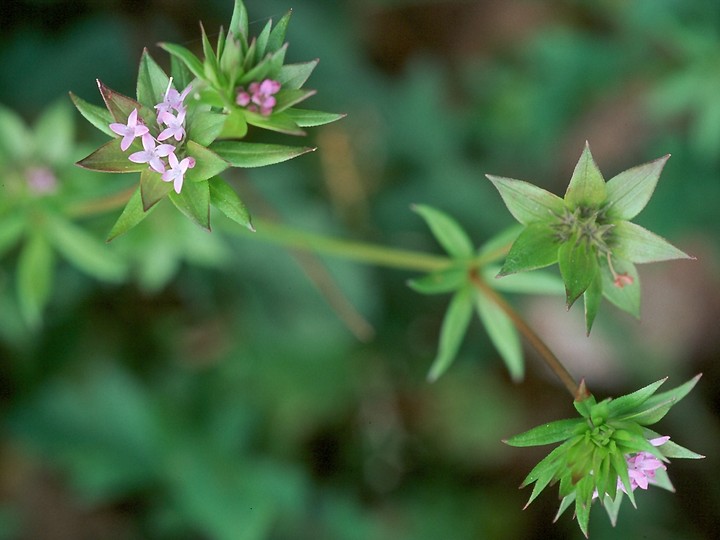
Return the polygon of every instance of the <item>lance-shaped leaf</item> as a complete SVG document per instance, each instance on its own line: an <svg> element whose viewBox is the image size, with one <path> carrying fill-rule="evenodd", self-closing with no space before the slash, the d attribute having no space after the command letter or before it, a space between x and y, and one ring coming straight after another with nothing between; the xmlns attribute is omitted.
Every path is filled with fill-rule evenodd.
<svg viewBox="0 0 720 540"><path fill-rule="evenodd" d="M661 237L636 224L626 221L618 221L612 229L612 238L614 243L613 252L619 257L637 263L646 263L685 258L693 258L675 247Z"/></svg>
<svg viewBox="0 0 720 540"><path fill-rule="evenodd" d="M124 173L141 172L147 168L147 163L136 163L129 160L128 155L133 148L140 149L139 143L136 140L126 153L120 147L121 139L117 138L106 143L91 154L76 164L82 167L91 170L116 173Z"/></svg>
<svg viewBox="0 0 720 540"><path fill-rule="evenodd" d="M194 111L189 118L187 122L187 138L202 146L208 146L219 136L229 115L208 111Z"/></svg>
<svg viewBox="0 0 720 540"><path fill-rule="evenodd" d="M255 230L251 222L250 214L241 199L230 185L221 178L216 176L209 180L210 196L210 203L217 208L230 219L254 232Z"/></svg>
<svg viewBox="0 0 720 540"><path fill-rule="evenodd" d="M58 216L52 215L47 215L50 225L47 230L49 238L58 251L75 266L90 275L104 281L119 282L125 278L127 270L126 264L122 258L112 251L109 247L88 234L85 230Z"/></svg>
<svg viewBox="0 0 720 540"><path fill-rule="evenodd" d="M548 295L565 294L564 286L559 276L546 272L535 271L535 272L506 275L499 278L497 276L501 268L495 265L487 265L482 268L482 277L492 288L499 291L511 293Z"/></svg>
<svg viewBox="0 0 720 540"><path fill-rule="evenodd" d="M123 95L107 87L98 79L97 83L105 104L116 122L123 123L127 123L128 118L134 109L138 110L138 115L148 127L152 125L156 117L155 111L143 105L137 101L129 97Z"/></svg>
<svg viewBox="0 0 720 540"><path fill-rule="evenodd" d="M463 266L459 267L453 266L449 268L427 274L419 278L408 280L407 284L415 291L422 294L441 294L455 291L467 284L468 278L468 270Z"/></svg>
<svg viewBox="0 0 720 540"><path fill-rule="evenodd" d="M308 62L292 64L286 64L281 67L277 76L277 81L281 83L283 89L289 90L296 89L300 89L305 83L318 63L317 59Z"/></svg>
<svg viewBox="0 0 720 540"><path fill-rule="evenodd" d="M485 176L495 185L509 211L521 224L528 225L539 221L546 222L554 216L560 216L564 211L564 204L562 199L556 195L534 185L524 181L490 175Z"/></svg>
<svg viewBox="0 0 720 540"><path fill-rule="evenodd" d="M315 150L315 148L309 147L294 147L282 145L258 143L251 143L232 141L215 141L209 148L235 167L248 168L265 166L280 163Z"/></svg>
<svg viewBox="0 0 720 540"><path fill-rule="evenodd" d="M434 237L443 248L449 254L454 258L469 258L473 256L474 252L473 244L465 232L455 220L445 213L426 205L413 205L412 209L422 217L430 229Z"/></svg>
<svg viewBox="0 0 720 540"><path fill-rule="evenodd" d="M13 111L3 106L0 106L0 160L5 156L11 156L13 160L20 160L29 157L33 150L32 140L32 136L21 117Z"/></svg>
<svg viewBox="0 0 720 540"><path fill-rule="evenodd" d="M169 198L180 211L194 222L210 232L210 210L209 212L210 199L209 182L201 181L203 182L188 182L184 183L182 191L179 195L174 191L169 192Z"/></svg>
<svg viewBox="0 0 720 540"><path fill-rule="evenodd" d="M698 374L694 378L679 386L671 390L654 395L648 399L636 410L627 412L625 415L620 417L621 420L630 419L642 425L651 425L662 419L672 407L682 399L694 388L702 374Z"/></svg>
<svg viewBox="0 0 720 540"><path fill-rule="evenodd" d="M245 86L254 81L259 81L269 77L274 78L276 73L278 73L283 64L284 59L287 49L287 43L282 48L275 52L270 54L262 61L250 69L239 78L238 85ZM250 60L250 52L249 52L246 60Z"/></svg>
<svg viewBox="0 0 720 540"><path fill-rule="evenodd" d="M269 116L265 116L247 111L243 114L248 124L265 129L291 135L303 136L307 133L297 125L292 118L284 113L274 113Z"/></svg>
<svg viewBox="0 0 720 540"><path fill-rule="evenodd" d="M636 391L612 400L608 404L608 410L611 418L616 418L621 417L631 411L635 410L646 402L668 378L666 377Z"/></svg>
<svg viewBox="0 0 720 540"><path fill-rule="evenodd" d="M69 94L75 106L82 116L95 127L104 133L112 137L118 137L109 127L115 120L107 109L92 104L80 98L71 92Z"/></svg>
<svg viewBox="0 0 720 540"><path fill-rule="evenodd" d="M520 337L514 324L504 311L493 301L480 291L475 292L475 304L478 315L493 344L502 358L513 381L520 382L524 376L524 362Z"/></svg>
<svg viewBox="0 0 720 540"><path fill-rule="evenodd" d="M169 82L169 78L165 73L149 54L147 49L144 49L140 61L136 88L137 96L137 100L148 107L154 107L154 105L163 101Z"/></svg>
<svg viewBox="0 0 720 540"><path fill-rule="evenodd" d="M167 52L185 64L185 65L196 78L200 79L204 79L204 70L203 63L188 49L182 46L170 43L160 43L159 46Z"/></svg>
<svg viewBox="0 0 720 540"><path fill-rule="evenodd" d="M256 42L256 60L259 61L266 54L267 50L267 45L271 30L272 26L272 20L268 20L264 26L261 32L257 35Z"/></svg>
<svg viewBox="0 0 720 540"><path fill-rule="evenodd" d="M503 441L510 446L519 447L525 447L545 445L563 441L570 438L574 433L576 428L585 422L582 418L573 418L550 422L536 427Z"/></svg>
<svg viewBox="0 0 720 540"><path fill-rule="evenodd" d="M652 196L663 168L670 155L666 155L656 160L627 170L610 179L607 183L607 207L608 215L615 219L630 220L642 211Z"/></svg>
<svg viewBox="0 0 720 540"><path fill-rule="evenodd" d="M558 250L561 245L551 224L547 222L538 222L525 227L512 245L498 277L504 276L515 273L533 270L549 266L558 261Z"/></svg>
<svg viewBox="0 0 720 540"><path fill-rule="evenodd" d="M583 294L586 329L587 335L589 335L601 303L603 295L603 285L601 272L597 272L593 280Z"/></svg>
<svg viewBox="0 0 720 540"><path fill-rule="evenodd" d="M456 356L471 319L473 308L473 300L471 292L468 288L463 288L454 294L444 318L441 329L438 352L428 374L428 380L434 382L445 372L452 363Z"/></svg>
<svg viewBox="0 0 720 540"><path fill-rule="evenodd" d="M50 295L53 276L54 258L52 250L47 240L40 232L32 234L21 250L18 260L17 273L17 286L19 305L22 313L26 321L33 326L38 326L41 321L42 312L48 300Z"/></svg>
<svg viewBox="0 0 720 540"><path fill-rule="evenodd" d="M248 36L248 14L243 2L243 0L235 0L234 7L229 28L228 31L231 32L237 36L244 36L246 40Z"/></svg>
<svg viewBox="0 0 720 540"><path fill-rule="evenodd" d="M309 98L318 92L315 90L307 90L299 89L295 90L289 89L282 89L275 96L277 101L275 106L273 108L273 114L281 112Z"/></svg>
<svg viewBox="0 0 720 540"><path fill-rule="evenodd" d="M229 167L230 163L213 151L190 140L189 140L186 147L187 155L195 159L195 166L187 171L185 175L185 179L191 182L198 182L206 180L220 173Z"/></svg>
<svg viewBox="0 0 720 540"><path fill-rule="evenodd" d="M583 294L593 281L598 270L598 262L597 257L592 249L587 242L583 241L576 242L572 239L562 244L558 251L558 261L560 270L566 290L567 297L566 301L568 309Z"/></svg>
<svg viewBox="0 0 720 540"><path fill-rule="evenodd" d="M314 127L331 123L344 118L346 114L331 113L322 111L290 108L286 110L284 114L287 116L300 127Z"/></svg>
<svg viewBox="0 0 720 540"><path fill-rule="evenodd" d="M587 141L583 152L575 168L564 198L565 202L572 211L578 207L597 208L605 202L607 194L606 185L601 173L592 156Z"/></svg>
<svg viewBox="0 0 720 540"><path fill-rule="evenodd" d="M292 14L292 10L290 10L281 18L272 30L269 36L266 46L267 50L271 52L275 51L283 45L290 19Z"/></svg>
<svg viewBox="0 0 720 540"><path fill-rule="evenodd" d="M609 268L606 259L600 259L600 271L602 276L603 286L603 296L616 306L638 318L640 317L640 305L641 293L639 275L634 264L628 261L613 258L613 263L614 269L617 274L626 274L632 282L620 288L615 282L615 277Z"/></svg>
<svg viewBox="0 0 720 540"><path fill-rule="evenodd" d="M148 211L144 211L140 187L138 188L131 197L128 202L123 211L111 230L106 241L109 242L136 226L157 207L153 205Z"/></svg>
<svg viewBox="0 0 720 540"><path fill-rule="evenodd" d="M141 194L143 211L146 212L161 200L165 198L170 192L173 186L171 182L163 182L161 174L148 168L141 173L140 182L140 190Z"/></svg>

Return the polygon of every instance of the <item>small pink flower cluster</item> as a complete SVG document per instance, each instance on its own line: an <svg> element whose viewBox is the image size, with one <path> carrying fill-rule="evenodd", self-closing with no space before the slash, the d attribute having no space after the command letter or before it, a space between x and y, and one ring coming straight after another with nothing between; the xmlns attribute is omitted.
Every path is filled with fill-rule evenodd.
<svg viewBox="0 0 720 540"><path fill-rule="evenodd" d="M242 87L239 88L236 99L236 103L251 112L258 112L266 117L271 114L273 108L276 104L276 98L273 96L281 89L281 84L277 81L270 79L264 79L261 83L255 82L250 84L247 91Z"/></svg>
<svg viewBox="0 0 720 540"><path fill-rule="evenodd" d="M151 169L162 175L162 180L166 182L173 182L174 191L179 194L182 188L184 177L188 169L195 166L195 159L189 156L179 160L175 153L176 146L166 143L158 144L173 137L179 144L186 135L184 123L187 110L184 101L191 89L189 85L181 94L169 85L162 103L156 104L158 125L164 128L156 138L151 134L149 129L138 117L138 110L134 108L128 117L127 124L113 123L109 126L112 131L122 137L120 146L122 151L126 151L130 146L136 137L141 137L143 150L129 154L128 159L135 163L147 163Z"/></svg>

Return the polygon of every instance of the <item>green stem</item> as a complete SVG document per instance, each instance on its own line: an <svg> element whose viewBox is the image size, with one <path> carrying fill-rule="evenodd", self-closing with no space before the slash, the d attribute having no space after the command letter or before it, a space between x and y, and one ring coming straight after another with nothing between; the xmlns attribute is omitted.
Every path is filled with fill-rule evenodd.
<svg viewBox="0 0 720 540"><path fill-rule="evenodd" d="M577 383L567 369L529 325L502 296L484 282L475 269L470 274L472 283L498 306L511 320L518 330L525 338L530 345L537 351L541 358L546 364L561 381L574 399L579 399L583 396L584 390Z"/></svg>

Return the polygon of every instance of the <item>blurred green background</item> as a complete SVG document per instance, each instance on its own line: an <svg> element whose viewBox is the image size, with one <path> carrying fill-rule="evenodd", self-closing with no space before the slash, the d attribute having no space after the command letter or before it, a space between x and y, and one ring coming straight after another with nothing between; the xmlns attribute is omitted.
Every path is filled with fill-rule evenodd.
<svg viewBox="0 0 720 540"><path fill-rule="evenodd" d="M288 252L240 234L217 217L215 233L205 234L163 207L140 226L109 246L132 261L131 278L121 284L101 283L60 262L42 329L32 331L19 318L14 284L17 253L10 251L0 261L0 539L541 539L582 537L568 514L552 525L558 501L552 488L523 512L530 491L516 488L547 449L509 449L500 440L542 422L575 414L563 390L529 350L527 381L513 386L480 325L475 322L452 369L435 384L425 382L448 297L420 297L404 285L410 274ZM512 299L578 378L584 377L599 396L615 396L669 375L672 387L703 371L699 386L655 428L708 458L701 462L675 461L668 470L678 493L653 489L638 496L639 510L624 507L614 530L599 507L592 512L591 538L713 539L720 527L719 459L720 240L720 5L716 0L560 1L247 0L252 34L293 7L288 60L322 59L307 86L320 90L307 107L349 113L344 121L311 131L310 140L320 151L285 164L231 175L254 214L315 232L411 249L439 251L419 217L408 209L412 203L427 203L455 216L479 244L513 222L484 172L529 180L561 195L586 139L607 178L634 165L671 153L655 195L637 221L699 259L641 267L644 318L639 322L605 303L590 338L585 338L580 306L566 313L562 297ZM231 0L5 0L0 8L0 102L32 124L46 107L72 92L100 105L95 79L131 95L143 46L166 68L169 58L154 44L166 40L200 50L198 19L211 35L230 21ZM76 113L80 157L105 139ZM102 240L118 214L113 211L79 223ZM120 191L128 180L109 174L95 181L102 192Z"/></svg>

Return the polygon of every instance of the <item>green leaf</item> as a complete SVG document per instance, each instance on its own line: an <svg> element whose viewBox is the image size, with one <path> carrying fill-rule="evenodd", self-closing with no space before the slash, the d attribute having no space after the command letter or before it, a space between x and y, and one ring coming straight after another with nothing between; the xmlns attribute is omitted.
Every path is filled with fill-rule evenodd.
<svg viewBox="0 0 720 540"><path fill-rule="evenodd" d="M554 216L562 215L564 211L564 203L561 198L543 189L524 181L490 175L486 175L499 192L506 206L515 219L524 225L529 225L539 221L546 222Z"/></svg>
<svg viewBox="0 0 720 540"><path fill-rule="evenodd" d="M619 288L614 282L615 278L610 270L606 258L600 259L600 267L603 283L603 295L614 305L638 318L640 317L640 305L641 295L639 275L635 266L633 263L620 259L613 259L613 265L616 273L622 274L626 274L632 279L632 283Z"/></svg>
<svg viewBox="0 0 720 540"><path fill-rule="evenodd" d="M435 272L430 273L418 278L408 280L407 284L415 291L422 294L439 294L453 292L464 286L467 282L468 278L468 270L463 266L452 266L452 267Z"/></svg>
<svg viewBox="0 0 720 540"><path fill-rule="evenodd" d="M592 157L587 141L583 152L575 168L564 198L565 202L570 209L573 210L579 207L598 208L606 201L607 195L606 185L601 173L594 161Z"/></svg>
<svg viewBox="0 0 720 540"><path fill-rule="evenodd" d="M247 40L248 34L248 14L243 2L243 0L235 0L231 21L228 30L237 36L243 35Z"/></svg>
<svg viewBox="0 0 720 540"><path fill-rule="evenodd" d="M564 285L559 276L545 272L537 271L526 273L513 274L497 278L500 268L496 265L485 265L482 270L482 276L486 283L496 290L509 293L553 295L565 293Z"/></svg>
<svg viewBox="0 0 720 540"><path fill-rule="evenodd" d="M652 196L663 168L670 155L666 155L656 160L627 170L610 179L607 183L607 208L609 216L616 219L630 220L642 211Z"/></svg>
<svg viewBox="0 0 720 540"><path fill-rule="evenodd" d="M587 335L589 335L600 306L602 299L603 285L601 272L597 272L593 280L583 294L584 301L586 329Z"/></svg>
<svg viewBox="0 0 720 540"><path fill-rule="evenodd" d="M174 55L170 55L171 69L171 74L175 84L179 88L185 88L193 81L193 75L192 73L184 62Z"/></svg>
<svg viewBox="0 0 720 540"><path fill-rule="evenodd" d="M115 121L121 123L126 124L129 116L135 108L138 112L138 119L143 121L148 127L156 123L156 114L154 110L143 105L137 101L129 97L123 95L105 86L99 79L97 83L103 98L107 107Z"/></svg>
<svg viewBox="0 0 720 540"><path fill-rule="evenodd" d="M279 49L284 44L287 29L292 14L292 10L290 10L281 18L272 30L267 41L267 49L269 52L273 52Z"/></svg>
<svg viewBox="0 0 720 540"><path fill-rule="evenodd" d="M106 143L91 154L77 163L77 165L90 170L115 173L125 173L140 172L148 168L147 163L136 163L129 160L128 158L134 147L139 150L138 141L135 141L127 151L123 152L120 147L121 141L119 137Z"/></svg>
<svg viewBox="0 0 720 540"><path fill-rule="evenodd" d="M272 20L268 20L261 31L258 35L256 39L256 60L260 62L260 59L266 55L267 49L267 45L272 25Z"/></svg>
<svg viewBox="0 0 720 540"><path fill-rule="evenodd" d="M251 168L265 166L280 163L315 150L315 148L307 147L294 147L282 145L258 143L251 143L232 141L215 141L209 148L235 167Z"/></svg>
<svg viewBox="0 0 720 540"><path fill-rule="evenodd" d="M430 229L434 237L447 253L454 258L465 259L471 258L474 253L474 248L471 241L465 232L455 220L445 213L426 205L412 205L412 209L422 217Z"/></svg>
<svg viewBox="0 0 720 540"><path fill-rule="evenodd" d="M147 168L141 173L140 180L140 190L142 201L143 211L146 212L161 200L165 198L172 189L173 183L162 181L162 175L153 170Z"/></svg>
<svg viewBox="0 0 720 540"><path fill-rule="evenodd" d="M288 90L295 89L300 89L305 83L314 70L318 63L317 59L305 63L287 64L282 66L278 74L277 79L281 84L283 88Z"/></svg>
<svg viewBox="0 0 720 540"><path fill-rule="evenodd" d="M74 149L75 132L72 111L64 98L46 109L35 125L35 146L38 158L47 164L62 166L66 164Z"/></svg>
<svg viewBox="0 0 720 540"><path fill-rule="evenodd" d="M186 154L196 160L195 166L187 171L185 175L185 179L191 182L198 182L207 180L227 169L231 164L214 152L205 147L198 144L191 140L187 140Z"/></svg>
<svg viewBox="0 0 720 540"><path fill-rule="evenodd" d="M493 344L500 354L513 381L518 382L524 378L524 362L520 337L516 328L511 320L498 305L479 291L475 295L475 304L478 315L488 334Z"/></svg>
<svg viewBox="0 0 720 540"><path fill-rule="evenodd" d="M275 106L273 108L273 115L283 111L311 97L317 93L316 90L290 89L281 89L275 96L277 101Z"/></svg>
<svg viewBox="0 0 720 540"><path fill-rule="evenodd" d="M4 157L11 159L13 161L21 161L29 157L33 151L31 134L28 130L22 118L13 111L5 107L0 105L0 161Z"/></svg>
<svg viewBox="0 0 720 540"><path fill-rule="evenodd" d="M703 459L705 456L692 451L673 442L671 439L658 448L666 458L677 459Z"/></svg>
<svg viewBox="0 0 720 540"><path fill-rule="evenodd" d="M477 253L477 258L481 260L485 264L494 262L501 259L506 256L509 251L512 244L524 229L523 225L515 224L501 231L480 246Z"/></svg>
<svg viewBox="0 0 720 540"><path fill-rule="evenodd" d="M620 419L630 419L642 425L651 425L662 419L672 407L687 395L694 387L702 375L700 374L692 379L681 385L671 390L654 395L647 400L639 411L624 416Z"/></svg>
<svg viewBox="0 0 720 540"><path fill-rule="evenodd" d="M118 137L109 127L110 124L115 122L115 120L107 109L92 104L82 99L70 92L70 97L77 109L85 119L102 132L112 137Z"/></svg>
<svg viewBox="0 0 720 540"><path fill-rule="evenodd" d="M572 305L585 291L589 287L598 271L598 262L597 257L592 248L587 242L582 241L576 242L572 237L570 240L562 244L558 251L558 261L561 275L565 284L567 298L566 301L568 310Z"/></svg>
<svg viewBox="0 0 720 540"><path fill-rule="evenodd" d="M169 198L180 211L194 222L210 232L210 214L209 210L210 200L209 182L205 181L200 182L184 182L180 195L173 191L169 192Z"/></svg>
<svg viewBox="0 0 720 540"><path fill-rule="evenodd" d="M605 508L611 523L614 528L617 523L617 519L619 511L623 498L623 492L618 490L616 496L614 499L608 495L605 495L603 505Z"/></svg>
<svg viewBox="0 0 720 540"><path fill-rule="evenodd" d="M39 232L34 232L29 238L20 252L17 269L18 277L18 297L21 311L26 321L33 326L37 326L41 323L42 313L50 295L53 276L54 258L52 250L46 238Z"/></svg>
<svg viewBox="0 0 720 540"><path fill-rule="evenodd" d="M187 126L187 138L202 146L207 147L219 136L229 115L208 111L194 111L188 119Z"/></svg>
<svg viewBox="0 0 720 540"><path fill-rule="evenodd" d="M227 117L219 137L223 139L241 139L247 134L248 126L245 116L244 110L239 108L233 108Z"/></svg>
<svg viewBox="0 0 720 540"><path fill-rule="evenodd" d="M203 71L205 78L217 87L224 87L223 73L221 73L218 59L209 40L203 25L200 23L201 33L201 38L204 57L204 62Z"/></svg>
<svg viewBox="0 0 720 540"><path fill-rule="evenodd" d="M163 101L169 84L169 79L167 75L153 59L146 48L143 51L140 62L136 88L138 102L150 108Z"/></svg>
<svg viewBox="0 0 720 540"><path fill-rule="evenodd" d="M302 136L307 134L285 113L274 113L269 116L264 116L253 112L245 111L244 115L248 124L264 129L286 134L293 135Z"/></svg>
<svg viewBox="0 0 720 540"><path fill-rule="evenodd" d="M525 447L546 445L566 440L570 438L574 433L577 427L585 422L582 418L573 418L554 421L538 426L518 435L516 435L504 441L508 445L516 447Z"/></svg>
<svg viewBox="0 0 720 540"><path fill-rule="evenodd" d="M202 62L188 49L182 46L170 43L160 43L159 46L167 52L185 64L185 65L196 78L201 79L205 79L204 72L204 68Z"/></svg>
<svg viewBox="0 0 720 540"><path fill-rule="evenodd" d="M619 257L637 263L646 263L685 258L693 258L676 248L664 239L640 226L627 221L621 221L616 223L611 232L613 241L613 253Z"/></svg>
<svg viewBox="0 0 720 540"><path fill-rule="evenodd" d="M610 414L610 418L618 418L636 409L645 403L667 379L666 377L631 393L614 399L608 402L608 409Z"/></svg>
<svg viewBox="0 0 720 540"><path fill-rule="evenodd" d="M136 226L152 212L156 206L151 207L148 211L144 211L140 187L138 188L131 197L117 221L111 230L106 241L109 242Z"/></svg>
<svg viewBox="0 0 720 540"><path fill-rule="evenodd" d="M126 263L106 245L88 234L85 230L58 216L48 216L49 223L48 234L50 240L59 252L75 266L90 275L104 281L119 282L125 278L127 271Z"/></svg>
<svg viewBox="0 0 720 540"><path fill-rule="evenodd" d="M0 258L17 243L26 227L26 216L20 213L11 213L10 215L4 216L0 222Z"/></svg>
<svg viewBox="0 0 720 540"><path fill-rule="evenodd" d="M232 220L254 232L255 230L252 224L250 215L243 202L234 190L229 184L219 177L214 177L209 180L210 198L211 204Z"/></svg>
<svg viewBox="0 0 720 540"><path fill-rule="evenodd" d="M447 370L454 360L458 351L471 319L473 307L473 299L469 289L465 288L456 292L452 298L441 327L438 353L428 373L428 380L434 382Z"/></svg>
<svg viewBox="0 0 720 540"><path fill-rule="evenodd" d="M551 224L546 222L532 223L523 230L512 245L498 276L500 277L515 273L533 270L549 266L558 261L558 253L561 245Z"/></svg>
<svg viewBox="0 0 720 540"><path fill-rule="evenodd" d="M283 113L290 118L294 123L300 127L315 127L331 123L344 118L346 114L331 113L320 111L304 109L289 108Z"/></svg>

